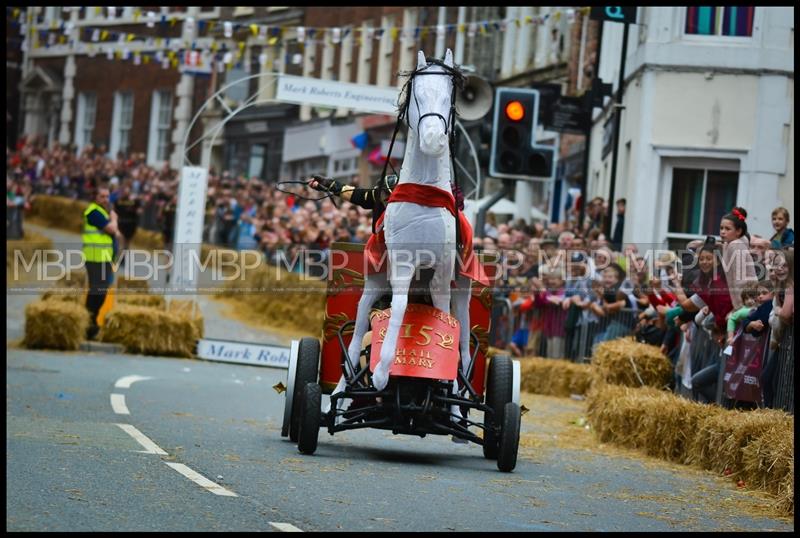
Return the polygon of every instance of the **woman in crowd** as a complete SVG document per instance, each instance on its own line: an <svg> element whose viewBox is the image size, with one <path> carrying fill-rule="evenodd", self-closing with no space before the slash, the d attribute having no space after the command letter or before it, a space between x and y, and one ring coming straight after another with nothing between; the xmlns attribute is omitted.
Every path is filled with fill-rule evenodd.
<svg viewBox="0 0 800 538"><path fill-rule="evenodd" d="M741 291L746 283L756 281L755 267L750 252L750 236L747 230L746 218L747 214L746 209L736 206L730 213L722 217L720 224L720 236L722 243L722 255L723 263L722 267L725 275L733 308L738 309L742 307Z"/></svg>

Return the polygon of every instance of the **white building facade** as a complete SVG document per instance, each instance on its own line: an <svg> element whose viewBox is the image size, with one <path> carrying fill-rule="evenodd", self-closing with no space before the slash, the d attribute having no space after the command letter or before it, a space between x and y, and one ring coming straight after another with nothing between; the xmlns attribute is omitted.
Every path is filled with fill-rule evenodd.
<svg viewBox="0 0 800 538"><path fill-rule="evenodd" d="M771 211L783 205L794 219L794 186L793 153L794 86L793 7L758 7L750 8L639 7L638 24L630 27L625 74L625 87L614 199L627 198L624 243L681 247L689 240L719 233L719 218L737 205L748 210L749 233L767 237L772 236ZM611 101L607 98L604 110L595 109L587 195L608 198L612 165L608 130L613 126ZM599 74L603 81L617 85L623 32L622 24L605 22ZM725 12L730 9L753 10L748 13ZM707 26L698 30L698 19Z"/></svg>

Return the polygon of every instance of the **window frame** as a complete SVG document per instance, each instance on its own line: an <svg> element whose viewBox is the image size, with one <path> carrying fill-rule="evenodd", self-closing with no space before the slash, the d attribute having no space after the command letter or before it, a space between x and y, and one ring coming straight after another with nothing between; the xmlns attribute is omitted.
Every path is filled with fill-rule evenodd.
<svg viewBox="0 0 800 538"><path fill-rule="evenodd" d="M757 9L763 6L754 6L755 10L753 20L753 29L750 36L730 36L722 34L703 35L699 34L686 33L686 22L688 15L688 8L684 6L680 8L680 14L679 37L684 41L707 44L713 43L725 46L733 45L752 46L760 41L760 28L763 9Z"/></svg>
<svg viewBox="0 0 800 538"><path fill-rule="evenodd" d="M130 135L133 125L135 101L133 92L128 90L114 92L114 108L112 118L112 124L109 149L109 154L110 158L115 159L118 152L123 151L126 155L130 150ZM129 122L126 127L124 121L124 97L130 97ZM127 131L127 144L124 148L122 142L123 138L123 131Z"/></svg>
<svg viewBox="0 0 800 538"><path fill-rule="evenodd" d="M92 140L96 123L97 101L97 96L96 92L80 92L77 96L75 132L75 141L78 153L88 144L93 143ZM91 128L89 125L87 114L89 111L88 105L91 101L93 108L91 115Z"/></svg>
<svg viewBox="0 0 800 538"><path fill-rule="evenodd" d="M171 90L167 89L155 89L152 94L151 102L150 121L148 132L149 138L147 157L148 164L152 166L158 166L162 165L169 160L170 133L172 128L173 115L174 111L173 104L173 95ZM169 119L167 126L162 126L161 122L162 108L165 95L169 95ZM164 159L159 158L160 151L162 147L166 147ZM161 137L162 132L165 133L166 140L162 144Z"/></svg>
<svg viewBox="0 0 800 538"><path fill-rule="evenodd" d="M736 200L737 205L745 188L746 174L743 174L744 164L740 159L731 158L691 157L669 156L663 158L664 181L661 199L669 201L664 208L664 212L660 219L663 227L661 236L668 244L670 240L693 239L703 239L707 235L700 233L696 234L677 232L670 232L669 223L672 206L672 195L674 172L676 168L704 169L703 195L701 215L699 222L701 227L705 213L705 200L708 171L713 170L737 173Z"/></svg>

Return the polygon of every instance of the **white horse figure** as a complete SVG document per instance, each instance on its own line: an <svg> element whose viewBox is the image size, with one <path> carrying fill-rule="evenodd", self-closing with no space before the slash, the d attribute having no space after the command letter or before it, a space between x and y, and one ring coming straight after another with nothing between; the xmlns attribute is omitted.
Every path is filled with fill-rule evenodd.
<svg viewBox="0 0 800 538"><path fill-rule="evenodd" d="M449 314L450 310L450 283L453 278L456 253L456 219L446 208L426 206L411 202L394 202L387 205L384 220L384 229L388 260L388 275L392 291L391 314L381 351L380 361L373 372L372 380L376 389L383 390L388 382L390 369L395 357L397 340L408 302L408 291L413 278L420 268L429 267L434 270L430 285L431 297L434 307ZM423 52L419 50L417 69L412 77L408 93L407 121L409 126L405 154L397 187L410 183L451 192L451 174L448 130L454 128L451 110L453 95L453 81L449 72L440 65L428 63ZM453 68L452 53L448 48L443 65Z"/></svg>
<svg viewBox="0 0 800 538"><path fill-rule="evenodd" d="M431 284L431 297L435 307L449 314L455 254L455 218L447 209L404 202L393 202L387 206L384 223L389 269L385 272L365 275L365 283L359 303L353 337L347 350L352 366L357 370L362 341L369 328L369 311L390 283L393 293L390 322L383 344L380 362L373 375L373 383L378 390L385 388L395 353L398 335L407 304L408 289L420 261L435 268ZM418 77L410 85L409 105L406 120L409 126L405 154L398 184L413 183L432 186L450 192L450 158L447 132L454 127L450 113L453 82L446 70L435 64L429 65L421 50L418 54L417 72L421 71L440 74ZM463 372L467 372L470 363L469 344L469 309L471 279L458 273L452 296L455 315L460 323L460 350ZM346 383L343 375L332 394L343 391ZM447 49L444 64L453 67L452 52ZM460 418L459 406L452 406L453 413ZM458 391L457 380L454 385L454 392ZM340 399L340 406L345 407L345 401Z"/></svg>

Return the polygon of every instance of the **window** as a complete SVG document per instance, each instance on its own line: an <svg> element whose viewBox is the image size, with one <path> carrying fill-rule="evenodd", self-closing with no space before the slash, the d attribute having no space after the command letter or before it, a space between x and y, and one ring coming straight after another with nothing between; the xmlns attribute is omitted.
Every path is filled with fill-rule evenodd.
<svg viewBox="0 0 800 538"><path fill-rule="evenodd" d="M704 35L750 37L752 36L755 7L740 6L726 7L710 7L692 6L686 8L685 34Z"/></svg>
<svg viewBox="0 0 800 538"><path fill-rule="evenodd" d="M739 172L725 170L674 168L668 227L669 235L685 237L691 235L699 236L719 234L719 225L721 218L735 206Z"/></svg>
<svg viewBox="0 0 800 538"><path fill-rule="evenodd" d="M249 163L248 176L263 179L264 163L265 159L266 149L264 145L256 144L251 146Z"/></svg>
<svg viewBox="0 0 800 538"><path fill-rule="evenodd" d="M151 110L150 133L149 131L150 139L148 150L148 164L155 164L166 161L169 157L169 150L172 116L172 95L170 91L166 90L157 90L153 94Z"/></svg>
<svg viewBox="0 0 800 538"><path fill-rule="evenodd" d="M242 66L235 65L226 73L225 84L234 84L225 90L225 97L239 103L245 101L249 95L249 82L245 81L237 84L232 83L250 76L244 69Z"/></svg>
<svg viewBox="0 0 800 538"><path fill-rule="evenodd" d="M112 127L110 149L110 157L115 159L119 151L127 155L130 149L130 137L133 119L133 96L132 92L116 92L114 100L114 109L112 121Z"/></svg>
<svg viewBox="0 0 800 538"><path fill-rule="evenodd" d="M75 139L76 145L79 151L88 144L92 143L96 114L96 93L79 93L78 100L76 120L76 128Z"/></svg>

